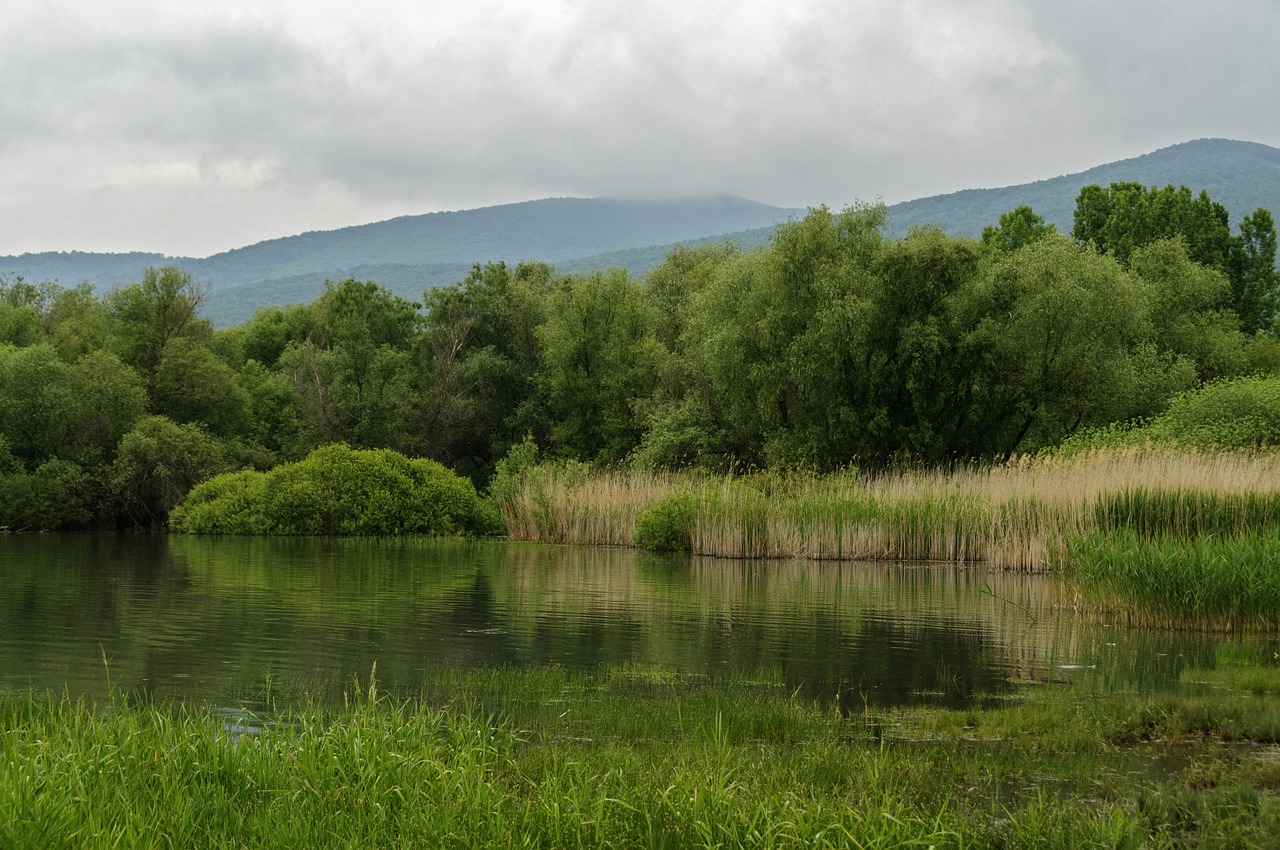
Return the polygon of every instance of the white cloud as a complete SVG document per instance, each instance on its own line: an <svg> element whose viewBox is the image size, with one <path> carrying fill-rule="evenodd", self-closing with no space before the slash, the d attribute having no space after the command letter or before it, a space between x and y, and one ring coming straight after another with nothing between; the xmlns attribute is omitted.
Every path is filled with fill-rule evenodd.
<svg viewBox="0 0 1280 850"><path fill-rule="evenodd" d="M1277 60L1267 41L1280 23L1276 6L1250 0L1208 5L1085 2L1052 5L1003 0L656 2L500 2L262 3L59 2L12 0L0 43L0 253L42 249L152 249L201 255L269 237L411 213L555 195L668 195L724 190L784 205L840 204L880 196L892 201L979 185L1000 185L1051 176L1201 135L1227 135L1274 143L1280 135L1280 117L1267 107L1266 83L1277 78Z"/></svg>

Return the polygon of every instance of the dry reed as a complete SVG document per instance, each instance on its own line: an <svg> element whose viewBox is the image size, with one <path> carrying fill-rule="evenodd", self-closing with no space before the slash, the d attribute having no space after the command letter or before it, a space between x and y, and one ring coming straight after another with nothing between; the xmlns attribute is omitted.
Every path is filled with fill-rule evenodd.
<svg viewBox="0 0 1280 850"><path fill-rule="evenodd" d="M1175 538L1260 531L1262 526L1280 527L1280 455L1272 452L1204 452L1147 446L1099 450L1066 457L1020 457L1001 465L965 467L947 471L909 470L868 477L851 471L824 476L776 473L718 476L700 472L592 471L580 466L545 466L529 471L504 514L512 538L582 544L634 545L635 518L645 509L680 494L692 494L698 506L694 525L687 530L693 553L726 557L924 560L985 563L1007 570L1043 571L1067 557L1067 540L1096 531L1123 528Z"/></svg>

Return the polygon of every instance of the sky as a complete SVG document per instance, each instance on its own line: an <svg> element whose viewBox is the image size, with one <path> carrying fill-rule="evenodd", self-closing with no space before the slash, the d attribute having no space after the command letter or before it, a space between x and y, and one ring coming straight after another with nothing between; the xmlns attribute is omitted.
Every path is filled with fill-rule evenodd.
<svg viewBox="0 0 1280 850"><path fill-rule="evenodd" d="M0 0L0 255L49 250L144 251L199 257L271 238L416 214L551 197L680 197L725 192L785 207L900 201L970 188L1006 186L1065 174L1197 138L1231 138L1280 146L1280 3L1270 0L699 0L365 0L200 0Z"/></svg>

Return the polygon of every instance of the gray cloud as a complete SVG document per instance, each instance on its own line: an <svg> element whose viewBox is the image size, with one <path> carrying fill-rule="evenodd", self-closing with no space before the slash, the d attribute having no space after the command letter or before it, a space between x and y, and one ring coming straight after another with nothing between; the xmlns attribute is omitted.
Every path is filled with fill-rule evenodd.
<svg viewBox="0 0 1280 850"><path fill-rule="evenodd" d="M1280 27L1280 10L1268 3L1239 0L1221 4L1103 3L1042 4L1000 0L656 2L473 3L384 3L362 9L321 3L217 4L195 11L139 0L106 4L19 0L0 36L0 253L44 249L140 249L203 254L279 235L437 209L453 209L551 195L674 195L724 190L784 205L890 200L1047 177L1203 135L1280 141L1280 117L1267 103L1279 61L1267 41Z"/></svg>

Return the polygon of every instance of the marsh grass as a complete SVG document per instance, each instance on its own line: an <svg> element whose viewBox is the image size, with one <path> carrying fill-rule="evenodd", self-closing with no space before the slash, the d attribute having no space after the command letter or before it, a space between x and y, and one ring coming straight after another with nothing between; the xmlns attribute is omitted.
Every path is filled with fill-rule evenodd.
<svg viewBox="0 0 1280 850"><path fill-rule="evenodd" d="M256 721L257 734L234 734L221 713L177 705L143 705L114 700L97 708L63 698L0 699L0 843L4 846L507 847L828 847L1175 846L1188 841L1253 845L1276 834L1280 821L1265 766L1221 750L1220 741L1267 741L1280 731L1280 712L1256 697L1154 700L1040 688L996 708L875 710L843 719L822 703L804 701L771 677L707 677L633 665L582 674L556 668L429 671L421 696L411 701L382 697L372 682L352 688L346 707L302 705ZM1173 769L1132 770L1145 745L1178 742L1190 755Z"/></svg>
<svg viewBox="0 0 1280 850"><path fill-rule="evenodd" d="M718 476L700 472L598 471L579 465L545 465L529 471L502 510L511 536L520 539L588 544L635 545L636 517L659 503L688 500L695 506L686 536L694 554L742 558L872 559L977 562L1008 570L1040 571L1067 564L1068 540L1097 531L1132 530L1144 536L1189 539L1203 534L1234 535L1280 527L1280 454L1261 452L1206 452L1149 445L1077 453L1068 457L1021 457L1000 465L944 470L903 470L869 477L852 470L825 476L789 473Z"/></svg>
<svg viewBox="0 0 1280 850"><path fill-rule="evenodd" d="M1094 607L1108 611L1113 619L1130 625L1223 630L1274 630L1280 627L1280 535L1274 529L1265 533L1242 532L1238 537L1201 536L1188 539L1162 534L1151 536L1132 530L1096 532L1070 540L1067 556L1075 571L1076 582L1086 591Z"/></svg>

